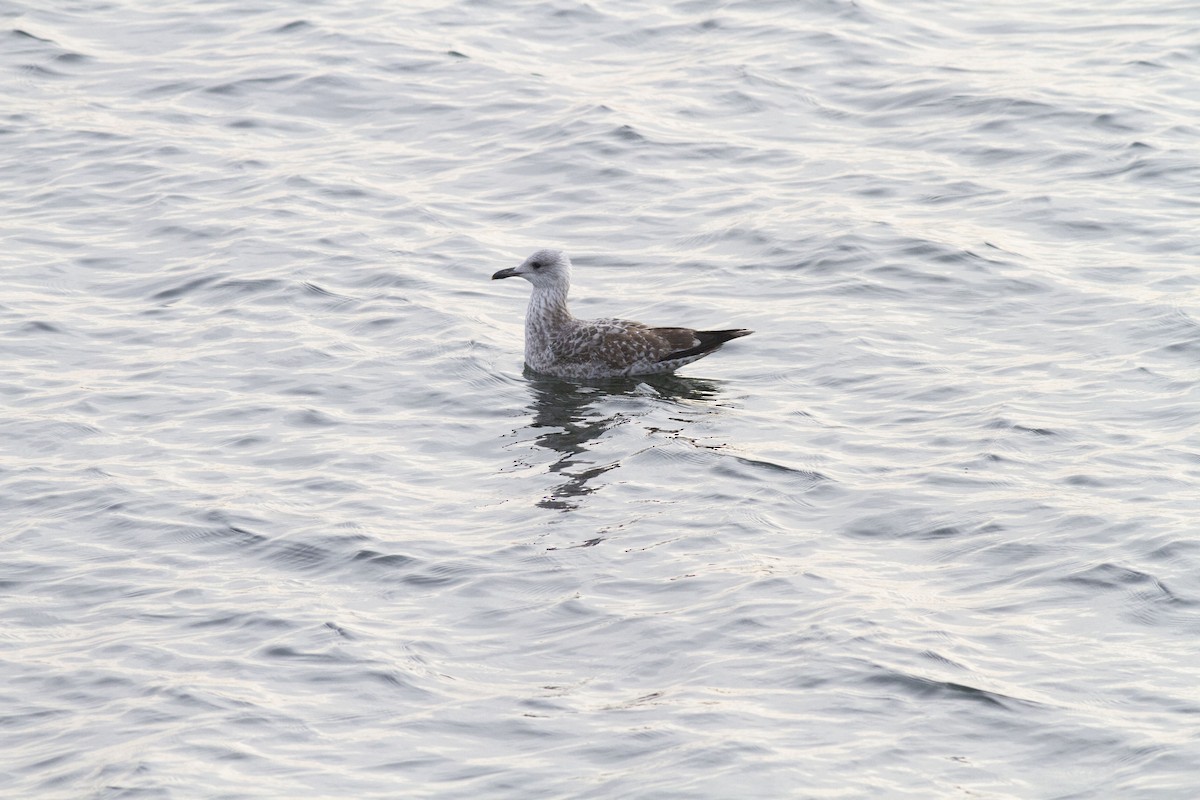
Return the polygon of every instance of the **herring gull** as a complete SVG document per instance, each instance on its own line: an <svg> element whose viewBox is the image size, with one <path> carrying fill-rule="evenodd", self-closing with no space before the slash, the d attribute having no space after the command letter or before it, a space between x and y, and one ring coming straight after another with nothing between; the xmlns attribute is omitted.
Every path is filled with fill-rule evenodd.
<svg viewBox="0 0 1200 800"><path fill-rule="evenodd" d="M525 323L525 362L533 371L560 378L590 379L669 373L714 351L727 341L753 333L745 329L701 331L678 327L652 327L636 322L618 319L581 320L572 316L567 305L567 295L570 287L571 261L561 250L543 249L530 256L519 266L498 271L492 276L493 280L517 276L528 280L533 286Z"/></svg>

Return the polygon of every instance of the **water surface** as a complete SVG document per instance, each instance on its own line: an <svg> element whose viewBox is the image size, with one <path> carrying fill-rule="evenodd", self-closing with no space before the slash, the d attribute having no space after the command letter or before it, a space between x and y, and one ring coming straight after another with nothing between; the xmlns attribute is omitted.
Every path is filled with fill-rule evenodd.
<svg viewBox="0 0 1200 800"><path fill-rule="evenodd" d="M1065 3L705 2L404 3L62 2L0 8L0 536L7 556L0 574L0 795L37 798L782 797L1192 798L1200 781L1200 550L1195 519L1200 502L1200 150L1200 14L1187 3L1114 2L1094 11ZM671 377L583 384L534 376L520 362L525 286L488 278L544 245L573 255L576 314L757 331Z"/></svg>

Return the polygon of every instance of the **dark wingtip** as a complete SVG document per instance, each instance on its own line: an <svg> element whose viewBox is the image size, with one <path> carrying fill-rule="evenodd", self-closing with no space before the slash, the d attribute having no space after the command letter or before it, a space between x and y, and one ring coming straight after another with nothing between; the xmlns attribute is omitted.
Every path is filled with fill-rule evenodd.
<svg viewBox="0 0 1200 800"><path fill-rule="evenodd" d="M660 361L665 361L697 355L705 354L716 349L729 340L751 334L754 331L747 329L731 329L716 331L692 331L693 335L698 344L690 348L670 353L660 359Z"/></svg>
<svg viewBox="0 0 1200 800"><path fill-rule="evenodd" d="M729 340L749 335L755 332L749 329L728 329L730 330L710 331L696 331L698 338L702 333L713 340L716 340L722 343Z"/></svg>

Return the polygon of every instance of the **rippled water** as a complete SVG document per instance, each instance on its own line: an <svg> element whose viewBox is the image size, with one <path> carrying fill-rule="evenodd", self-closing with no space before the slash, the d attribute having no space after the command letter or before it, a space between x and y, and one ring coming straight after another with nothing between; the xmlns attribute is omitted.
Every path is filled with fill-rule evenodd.
<svg viewBox="0 0 1200 800"><path fill-rule="evenodd" d="M1200 12L1193 3L875 2L438 2L152 3L65 1L0 5L0 320L2 347L0 795L13 798L778 797L1193 798L1200 778ZM576 313L758 331L672 377L591 385L549 380L521 370L521 321L528 287L487 280L540 246L564 247L576 260Z"/></svg>

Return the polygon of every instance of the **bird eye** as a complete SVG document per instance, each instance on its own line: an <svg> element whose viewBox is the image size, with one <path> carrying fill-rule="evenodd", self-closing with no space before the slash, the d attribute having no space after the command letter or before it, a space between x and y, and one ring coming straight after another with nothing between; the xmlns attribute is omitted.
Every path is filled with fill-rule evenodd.
<svg viewBox="0 0 1200 800"><path fill-rule="evenodd" d="M540 261L536 261L531 263L532 269L537 270L541 269L543 265Z"/></svg>

